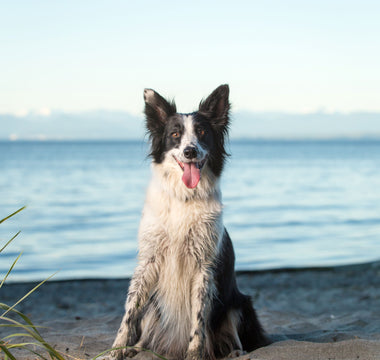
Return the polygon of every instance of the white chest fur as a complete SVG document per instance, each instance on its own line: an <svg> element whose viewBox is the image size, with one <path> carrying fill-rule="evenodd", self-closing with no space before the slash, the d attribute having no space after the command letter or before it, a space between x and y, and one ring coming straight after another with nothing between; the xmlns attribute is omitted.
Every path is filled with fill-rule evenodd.
<svg viewBox="0 0 380 360"><path fill-rule="evenodd" d="M177 176L175 180L167 176L162 176L165 171L162 165L153 165L153 178L148 188L146 200L139 231L139 244L141 256L152 255L152 250L156 253L163 253L180 258L185 255L199 255L198 261L214 255L223 232L221 196L218 183L213 179L209 179L209 174L205 174L200 184L200 189L192 190L187 189ZM214 186L210 187L211 182Z"/></svg>
<svg viewBox="0 0 380 360"><path fill-rule="evenodd" d="M139 255L140 261L144 261L148 258L153 258L157 266L157 284L152 290L156 300L155 307L159 309L161 316L158 324L152 310L148 311L144 322L147 328L160 326L160 332L167 333L166 339L173 339L170 345L172 348L174 343L183 348L189 337L192 311L191 306L192 291L198 278L198 274L203 271L208 271L216 256L223 236L222 207L219 189L215 188L207 197L194 197L184 201L183 197L177 198L173 192L164 191L162 184L153 178L148 190L139 233ZM178 186L184 187L183 183L179 181Z"/></svg>

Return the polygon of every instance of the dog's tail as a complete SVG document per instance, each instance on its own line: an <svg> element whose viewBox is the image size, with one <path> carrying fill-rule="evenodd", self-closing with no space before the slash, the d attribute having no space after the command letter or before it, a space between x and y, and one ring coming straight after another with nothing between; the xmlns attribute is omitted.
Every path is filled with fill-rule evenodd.
<svg viewBox="0 0 380 360"><path fill-rule="evenodd" d="M243 299L242 298L243 307L242 305L241 323L239 329L239 337L242 344L243 349L249 352L261 347L271 344L271 342L265 333L259 321L256 313L252 305L251 298L245 295L242 295Z"/></svg>

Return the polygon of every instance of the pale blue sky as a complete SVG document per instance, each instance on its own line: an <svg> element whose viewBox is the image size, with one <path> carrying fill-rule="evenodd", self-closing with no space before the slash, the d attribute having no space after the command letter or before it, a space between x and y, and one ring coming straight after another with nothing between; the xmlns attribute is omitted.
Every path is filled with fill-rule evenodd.
<svg viewBox="0 0 380 360"><path fill-rule="evenodd" d="M221 83L229 83L231 87L231 99L236 110L299 112L328 111L380 111L380 1L359 0L355 1L320 0L316 1L239 1L131 1L97 0L85 1L21 0L17 1L0 1L0 113L22 114L32 110L48 114L51 109L71 112L100 109L124 110L137 114L143 109L142 92L144 87L152 87L165 96L175 97L179 110L192 112L201 99Z"/></svg>

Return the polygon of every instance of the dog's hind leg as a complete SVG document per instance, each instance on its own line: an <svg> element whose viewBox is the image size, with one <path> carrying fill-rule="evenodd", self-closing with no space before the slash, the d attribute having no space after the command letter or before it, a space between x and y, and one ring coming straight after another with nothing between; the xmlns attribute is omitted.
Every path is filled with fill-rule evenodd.
<svg viewBox="0 0 380 360"><path fill-rule="evenodd" d="M132 277L125 306L125 314L123 318L115 340L113 344L113 348L118 348L135 345L140 336L141 330L140 328L141 314L144 305L148 299L152 288L157 281L158 273L157 265L154 256L144 261L140 261ZM119 360L136 354L136 349L130 348L122 348L112 352L112 357Z"/></svg>

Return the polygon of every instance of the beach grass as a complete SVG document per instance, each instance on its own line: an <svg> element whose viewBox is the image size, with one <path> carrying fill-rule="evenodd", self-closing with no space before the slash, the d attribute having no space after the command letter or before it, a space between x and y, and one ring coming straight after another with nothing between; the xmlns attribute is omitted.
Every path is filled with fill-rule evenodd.
<svg viewBox="0 0 380 360"><path fill-rule="evenodd" d="M29 296L39 287L54 275L41 282L28 292L12 305L0 303L0 310L2 310L0 317L0 327L9 329L11 333L0 340L0 349L4 354L4 359L17 360L13 352L17 349L27 350L32 353L36 358L47 359L47 358L61 360L66 360L63 356L48 343L44 339L41 335L38 329L26 315L16 310L16 307ZM21 257L22 253L20 253L13 262L0 284L0 292L6 280ZM20 230L8 241L0 248L0 253L20 234ZM26 207L22 207L10 215L0 220L0 224L22 211Z"/></svg>
<svg viewBox="0 0 380 360"><path fill-rule="evenodd" d="M0 311L3 311L0 316L0 328L7 328L10 332L10 334L0 339L0 354L4 353L4 360L17 360L14 350L24 350L30 352L37 359L67 360L69 358L57 350L44 339L38 330L40 327L33 324L29 317L16 309L17 305L26 299L42 285L56 274L53 274L46 279L40 282L12 305L8 305L4 303L0 302ZM3 278L0 283L0 295L5 282L22 255L22 251L16 258ZM7 246L9 246L20 233L19 231L0 248L0 255ZM0 224L14 216L26 208L24 206L8 216L0 220ZM102 357L114 350L123 349L121 348L113 348L104 351L94 357L92 360ZM166 358L150 350L144 349L139 349L142 351L150 352L160 359L166 360ZM77 358L70 357L70 359L81 360Z"/></svg>

